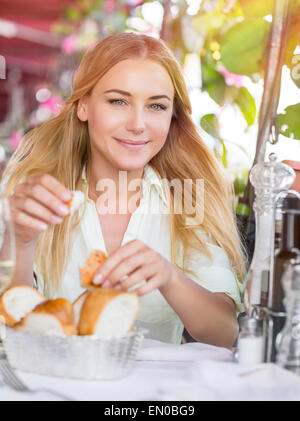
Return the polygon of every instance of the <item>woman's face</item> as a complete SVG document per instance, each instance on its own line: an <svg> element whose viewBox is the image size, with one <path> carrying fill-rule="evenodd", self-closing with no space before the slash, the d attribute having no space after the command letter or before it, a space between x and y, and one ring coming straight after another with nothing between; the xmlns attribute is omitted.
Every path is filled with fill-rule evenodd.
<svg viewBox="0 0 300 421"><path fill-rule="evenodd" d="M88 121L88 125L93 159L104 160L115 168L123 170L135 170L143 168L162 148L166 140L170 126L173 109L174 88L170 77L164 67L153 61L145 59L128 59L120 62L110 69L97 83L89 96L84 97L79 101L78 116L82 121Z"/></svg>

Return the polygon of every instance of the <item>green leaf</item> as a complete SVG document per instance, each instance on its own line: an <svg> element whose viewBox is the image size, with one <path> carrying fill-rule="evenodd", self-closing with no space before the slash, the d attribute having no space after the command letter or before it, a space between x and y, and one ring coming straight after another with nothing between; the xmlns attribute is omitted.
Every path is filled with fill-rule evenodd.
<svg viewBox="0 0 300 421"><path fill-rule="evenodd" d="M203 129L204 130L214 138L217 139L222 147L222 151L221 155L217 149L215 150L217 157L221 160L224 167L225 168L227 168L228 164L227 154L227 150L224 142L220 135L219 130L219 125L218 120L216 115L211 113L212 114L207 114L201 117L200 121L200 125Z"/></svg>
<svg viewBox="0 0 300 421"><path fill-rule="evenodd" d="M224 142L221 138L220 140L222 147L222 163L225 169L226 168L228 167L227 153L227 150Z"/></svg>
<svg viewBox="0 0 300 421"><path fill-rule="evenodd" d="M243 177L239 176L237 176L234 180L234 191L236 196L242 195L246 187L247 181L247 179Z"/></svg>
<svg viewBox="0 0 300 421"><path fill-rule="evenodd" d="M209 33L214 32L217 30L221 29L224 25L227 19L226 15L218 12L207 12L209 13L200 14L193 18L191 20L196 29L200 30L202 32L203 30L206 34Z"/></svg>
<svg viewBox="0 0 300 421"><path fill-rule="evenodd" d="M219 73L214 67L206 62L205 63L201 62L202 85L202 90L207 91L210 96L217 104L222 105L224 104L226 88L225 77Z"/></svg>
<svg viewBox="0 0 300 421"><path fill-rule="evenodd" d="M219 130L219 125L218 120L215 114L207 114L203 116L202 116L200 120L200 125L206 132L212 136L217 139L220 139Z"/></svg>
<svg viewBox="0 0 300 421"><path fill-rule="evenodd" d="M65 9L65 13L66 17L73 21L77 21L81 19L81 15L79 11L79 10L74 7L69 7Z"/></svg>
<svg viewBox="0 0 300 421"><path fill-rule="evenodd" d="M232 96L232 100L236 103L243 115L246 121L247 121L248 127L252 125L255 121L256 113L256 106L255 101L253 97L250 93L247 88L243 87L239 88L232 86L227 88L228 89Z"/></svg>
<svg viewBox="0 0 300 421"><path fill-rule="evenodd" d="M233 73L251 76L254 73L259 73L263 68L264 56L271 24L263 19L257 18L259 19L248 19L238 23L232 27L221 37L220 42L221 61L228 70Z"/></svg>
<svg viewBox="0 0 300 421"><path fill-rule="evenodd" d="M273 12L275 0L239 0L240 5L245 17L262 17L268 15L273 14Z"/></svg>
<svg viewBox="0 0 300 421"><path fill-rule="evenodd" d="M300 113L300 103L298 103L287 107L284 111L284 114L278 114L278 124L279 132L283 135L287 137L291 137L295 139L300 140L300 121L299 117Z"/></svg>

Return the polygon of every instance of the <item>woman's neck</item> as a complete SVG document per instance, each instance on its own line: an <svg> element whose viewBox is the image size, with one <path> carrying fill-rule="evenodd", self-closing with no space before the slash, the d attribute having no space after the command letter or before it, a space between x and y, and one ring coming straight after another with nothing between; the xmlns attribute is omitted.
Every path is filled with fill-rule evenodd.
<svg viewBox="0 0 300 421"><path fill-rule="evenodd" d="M132 170L124 170L116 168L103 162L99 163L92 160L90 164L87 168L87 178L89 186L89 195L94 202L103 194L108 195L112 205L115 205L117 210L122 208L124 214L124 209L129 213L133 212L139 205L142 195L142 180L144 168ZM130 204L130 209L128 208L128 204ZM136 206L132 204L136 202Z"/></svg>

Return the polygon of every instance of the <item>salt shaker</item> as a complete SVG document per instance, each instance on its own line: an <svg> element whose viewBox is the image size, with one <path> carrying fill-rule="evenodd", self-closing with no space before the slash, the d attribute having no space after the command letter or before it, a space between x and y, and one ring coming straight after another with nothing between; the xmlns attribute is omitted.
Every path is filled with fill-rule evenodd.
<svg viewBox="0 0 300 421"><path fill-rule="evenodd" d="M253 317L245 316L241 321L241 331L239 335L238 342L238 362L244 364L258 364L263 362L264 358L264 345L263 326L262 321L257 319Z"/></svg>

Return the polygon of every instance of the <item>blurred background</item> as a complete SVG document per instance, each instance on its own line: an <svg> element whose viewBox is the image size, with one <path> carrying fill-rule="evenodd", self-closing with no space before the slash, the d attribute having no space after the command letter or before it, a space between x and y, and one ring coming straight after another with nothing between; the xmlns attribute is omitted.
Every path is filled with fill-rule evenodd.
<svg viewBox="0 0 300 421"><path fill-rule="evenodd" d="M268 42L273 18L274 0L93 0L0 0L0 126L1 160L5 151L8 158L17 147L24 133L57 114L65 100L70 94L74 72L85 50L107 35L127 31L133 31L163 39L172 50L182 66L189 91L193 109L193 118L203 139L215 153L234 181L236 197L242 196L256 150L259 110L263 95L266 58L269 46ZM300 160L300 0L294 0L282 73L281 88L277 120L279 133L278 142L274 145L268 144L268 151L277 153L280 160Z"/></svg>

